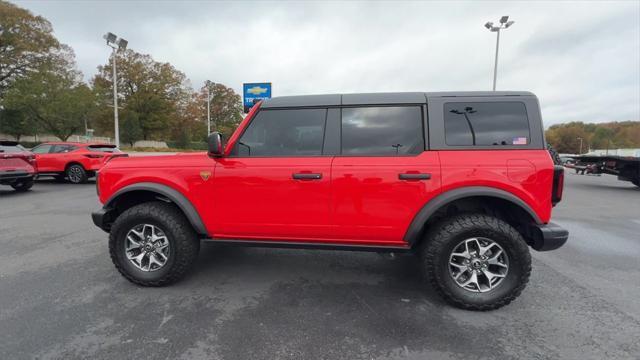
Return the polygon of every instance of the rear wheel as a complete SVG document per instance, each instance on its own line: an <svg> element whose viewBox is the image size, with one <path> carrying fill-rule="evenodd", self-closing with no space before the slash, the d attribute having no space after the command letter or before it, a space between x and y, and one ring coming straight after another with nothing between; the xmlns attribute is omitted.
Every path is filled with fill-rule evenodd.
<svg viewBox="0 0 640 360"><path fill-rule="evenodd" d="M458 215L435 226L428 234L420 250L423 267L427 279L445 300L460 308L472 310L493 310L508 304L521 294L528 281L531 269L531 260L528 247L519 232L503 220L484 214L463 214Z"/></svg>
<svg viewBox="0 0 640 360"><path fill-rule="evenodd" d="M66 175L68 179L71 183L77 184L84 183L87 181L87 174L85 170L81 165L77 164L73 164L68 167L66 171Z"/></svg>
<svg viewBox="0 0 640 360"><path fill-rule="evenodd" d="M127 210L118 217L111 228L109 246L111 258L118 271L128 280L141 286L163 286L179 280L189 271L196 259L199 251L199 239L190 224L180 211L170 204L158 202L150 202L135 206Z"/></svg>
<svg viewBox="0 0 640 360"><path fill-rule="evenodd" d="M33 179L30 178L30 179L18 181L11 185L13 189L19 192L23 192L27 191L31 189L34 183Z"/></svg>

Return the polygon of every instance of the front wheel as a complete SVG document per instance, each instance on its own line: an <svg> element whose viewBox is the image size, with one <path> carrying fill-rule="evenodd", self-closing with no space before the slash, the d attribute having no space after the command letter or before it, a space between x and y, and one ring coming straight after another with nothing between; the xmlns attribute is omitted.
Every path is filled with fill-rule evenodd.
<svg viewBox="0 0 640 360"><path fill-rule="evenodd" d="M109 246L111 258L118 271L127 279L136 284L144 286L161 286L169 284L178 280L184 276L192 266L196 259L199 251L199 238L183 214L174 205L160 202L150 202L137 205L127 210L118 217L111 228Z"/></svg>
<svg viewBox="0 0 640 360"><path fill-rule="evenodd" d="M520 233L509 224L498 218L483 214L461 214L442 222L429 231L420 250L423 267L427 279L446 301L460 308L471 310L492 310L506 305L518 297L528 282L531 270L531 260L528 247Z"/></svg>

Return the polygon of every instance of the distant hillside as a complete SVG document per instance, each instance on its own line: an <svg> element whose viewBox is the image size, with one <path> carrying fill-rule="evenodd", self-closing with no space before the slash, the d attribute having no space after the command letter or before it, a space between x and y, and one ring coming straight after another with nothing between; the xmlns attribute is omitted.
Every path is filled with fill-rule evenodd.
<svg viewBox="0 0 640 360"><path fill-rule="evenodd" d="M579 122L573 122L551 126L545 133L546 139L559 153L579 153L580 149L580 138L583 138L582 152L586 153L589 148L595 149L618 148L640 148L640 121L627 121L621 122L600 123L596 124Z"/></svg>

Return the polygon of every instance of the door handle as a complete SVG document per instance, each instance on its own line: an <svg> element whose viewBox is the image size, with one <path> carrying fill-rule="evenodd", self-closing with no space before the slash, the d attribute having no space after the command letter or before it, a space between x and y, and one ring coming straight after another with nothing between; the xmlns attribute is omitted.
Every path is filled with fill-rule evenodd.
<svg viewBox="0 0 640 360"><path fill-rule="evenodd" d="M431 174L429 173L402 173L398 176L400 180L427 180L431 179Z"/></svg>
<svg viewBox="0 0 640 360"><path fill-rule="evenodd" d="M296 180L318 180L322 178L322 174L320 173L294 173L293 175L292 173L292 178Z"/></svg>

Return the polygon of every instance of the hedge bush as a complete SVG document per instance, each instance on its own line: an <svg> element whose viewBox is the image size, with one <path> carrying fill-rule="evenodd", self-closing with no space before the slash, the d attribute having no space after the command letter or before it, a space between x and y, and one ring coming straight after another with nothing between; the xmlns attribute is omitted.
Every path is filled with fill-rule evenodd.
<svg viewBox="0 0 640 360"><path fill-rule="evenodd" d="M204 142L190 142L186 144L174 141L167 141L167 146L170 148L181 149L202 150L207 150L207 144Z"/></svg>

